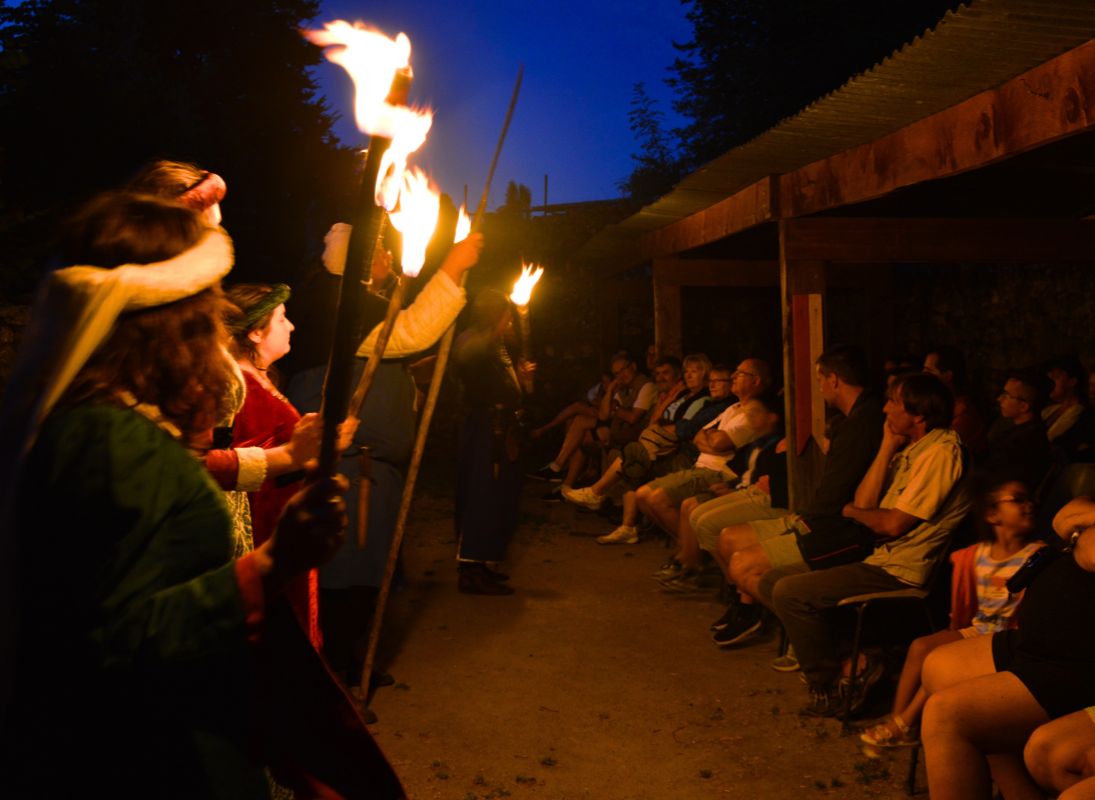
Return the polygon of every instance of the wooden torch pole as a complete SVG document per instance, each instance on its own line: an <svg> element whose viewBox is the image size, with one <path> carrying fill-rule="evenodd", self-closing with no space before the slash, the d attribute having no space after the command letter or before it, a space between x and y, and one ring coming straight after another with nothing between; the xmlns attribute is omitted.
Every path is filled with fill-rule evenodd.
<svg viewBox="0 0 1095 800"><path fill-rule="evenodd" d="M446 332L441 341L426 401L419 424L411 459L390 547L385 572L379 592L371 626L367 650L360 681L360 690L363 698L368 698L369 680L375 658L385 610L404 534L407 519L430 425L440 391L440 386L447 363L455 331L455 323ZM519 95L523 74L523 64L519 69L511 99L481 197L472 224L472 230L479 230L486 210L493 178ZM466 272L460 281L462 286Z"/></svg>

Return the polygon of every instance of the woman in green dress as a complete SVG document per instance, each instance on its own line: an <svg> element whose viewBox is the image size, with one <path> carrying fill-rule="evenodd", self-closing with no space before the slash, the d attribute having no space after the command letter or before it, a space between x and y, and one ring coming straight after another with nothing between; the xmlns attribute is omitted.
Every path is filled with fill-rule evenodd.
<svg viewBox="0 0 1095 800"><path fill-rule="evenodd" d="M216 423L231 375L219 350L223 341L221 279L232 266L232 247L227 235L181 205L149 197L115 194L94 200L66 230L68 263L97 265L63 268L48 276L39 294L22 352L0 411L0 467L14 476L0 509L5 554L14 553L18 619L14 637L5 629L4 652L14 645L14 676L4 684L3 795L10 797L71 797L97 790L111 797L268 797L265 767L282 783L309 797L402 797L399 782L305 637L282 596L287 582L331 557L343 539L342 481L315 481L291 500L272 538L243 558L234 559L231 525L222 494L187 445Z"/></svg>

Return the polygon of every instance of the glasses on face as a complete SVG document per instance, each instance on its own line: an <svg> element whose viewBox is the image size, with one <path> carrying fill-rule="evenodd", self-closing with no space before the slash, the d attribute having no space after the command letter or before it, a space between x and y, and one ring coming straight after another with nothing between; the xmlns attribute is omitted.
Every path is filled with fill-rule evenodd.
<svg viewBox="0 0 1095 800"><path fill-rule="evenodd" d="M1005 390L1002 390L998 397L1013 400L1019 402L1028 402L1025 398L1010 393Z"/></svg>
<svg viewBox="0 0 1095 800"><path fill-rule="evenodd" d="M617 370L612 370L612 377L618 377L629 369L633 366L629 364Z"/></svg>
<svg viewBox="0 0 1095 800"><path fill-rule="evenodd" d="M1013 503L1019 505L1023 505L1034 502L1030 495L1023 493L1017 493L1012 495L1005 495L996 499L995 504L999 504L1007 502Z"/></svg>
<svg viewBox="0 0 1095 800"><path fill-rule="evenodd" d="M755 373L750 372L743 370L736 370L732 375L732 377L745 376L755 377L753 378L760 377Z"/></svg>

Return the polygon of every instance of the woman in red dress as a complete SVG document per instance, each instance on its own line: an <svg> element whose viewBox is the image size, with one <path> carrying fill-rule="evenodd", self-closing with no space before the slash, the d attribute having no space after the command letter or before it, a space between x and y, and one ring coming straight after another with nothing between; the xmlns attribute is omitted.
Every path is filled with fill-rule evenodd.
<svg viewBox="0 0 1095 800"><path fill-rule="evenodd" d="M288 444L301 416L278 389L274 364L290 351L290 337L294 327L285 314L285 303L290 295L289 287L281 285L242 284L227 290L227 297L238 309L227 322L232 335L231 350L243 374L246 386L245 398L233 424L233 446L237 448L251 447L274 448ZM254 546L258 547L270 537L287 501L300 487L299 481L268 478L257 491L249 493ZM321 637L318 620L318 582L316 570L311 571L288 591L291 601L316 648L321 645ZM340 445L349 446L345 434Z"/></svg>

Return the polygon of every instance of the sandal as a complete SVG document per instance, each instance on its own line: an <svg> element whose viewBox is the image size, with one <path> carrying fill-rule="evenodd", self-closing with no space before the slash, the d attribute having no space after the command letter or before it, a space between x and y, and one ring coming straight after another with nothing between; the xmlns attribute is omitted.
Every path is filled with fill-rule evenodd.
<svg viewBox="0 0 1095 800"><path fill-rule="evenodd" d="M889 748L918 746L919 742L918 733L910 728L899 715L894 715L884 721L865 730L860 735L861 741L871 746Z"/></svg>

